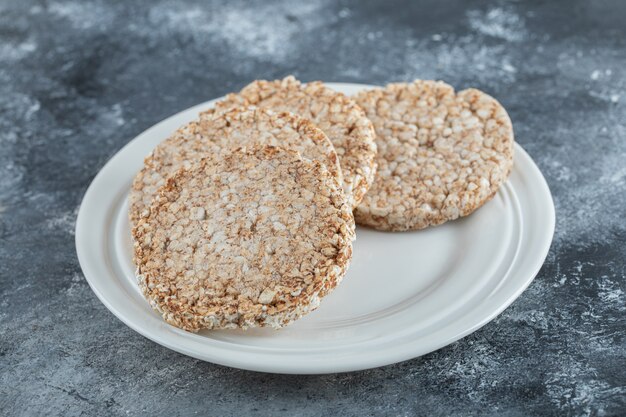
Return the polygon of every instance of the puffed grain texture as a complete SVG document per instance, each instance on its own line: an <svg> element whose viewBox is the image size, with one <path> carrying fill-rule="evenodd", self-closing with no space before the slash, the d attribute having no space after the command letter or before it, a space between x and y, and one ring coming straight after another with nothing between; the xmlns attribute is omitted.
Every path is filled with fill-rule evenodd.
<svg viewBox="0 0 626 417"><path fill-rule="evenodd" d="M133 230L135 257L139 285L144 295L168 323L186 330L257 327L261 326L282 327L318 307L322 288L341 280L350 262L355 231L352 212L339 183L320 162L303 159L297 152L275 147L258 145L248 150L242 148L226 154L209 156L190 169L182 168L162 186L149 212Z"/></svg>
<svg viewBox="0 0 626 417"><path fill-rule="evenodd" d="M148 208L157 191L173 173L182 167L188 168L206 156L234 148L255 143L286 147L299 151L306 159L317 160L326 165L327 169L341 182L342 177L337 155L331 143L324 133L308 120L287 112L274 112L262 109L238 107L224 113L217 114L212 110L203 113L198 120L193 121L177 130L173 135L157 146L149 156L145 158L143 169L135 177L129 197L130 206L129 215L131 225L135 226L140 218L148 214Z"/></svg>
<svg viewBox="0 0 626 417"><path fill-rule="evenodd" d="M352 99L343 94L326 87L322 82L301 83L291 75L281 80L270 81L256 80L235 94L230 94L215 105L218 110L230 109L234 106L253 105L278 111L289 111L311 120L327 135L337 151L343 176L343 188L351 204L356 207L372 184L376 169L375 158L376 154L375 135L373 127L363 111Z"/></svg>
<svg viewBox="0 0 626 417"><path fill-rule="evenodd" d="M511 121L504 108L492 97L476 89L469 89L456 93L452 87L442 82L417 80L412 83L398 83L359 93L355 99L376 127L378 152L378 171L373 185L354 213L357 223L382 230L399 231L420 229L468 215L492 198L508 176L512 168L514 139Z"/></svg>

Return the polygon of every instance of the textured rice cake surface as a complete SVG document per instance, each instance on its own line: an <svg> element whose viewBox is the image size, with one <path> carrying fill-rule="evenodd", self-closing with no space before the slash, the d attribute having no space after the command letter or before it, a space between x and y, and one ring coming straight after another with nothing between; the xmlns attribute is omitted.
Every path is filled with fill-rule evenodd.
<svg viewBox="0 0 626 417"><path fill-rule="evenodd" d="M319 161L325 165L331 174L341 182L342 177L337 155L334 148L325 134L308 120L297 115L285 112L276 113L263 109L238 107L217 115L213 110L203 113L199 119L188 124L179 129L169 138L157 146L145 160L143 169L135 177L129 197L130 203L129 216L132 225L136 225L141 217L147 215L149 206L158 188L164 185L167 178L182 167L188 168L206 156L234 148L255 143L286 147L298 151L305 158Z"/></svg>
<svg viewBox="0 0 626 417"><path fill-rule="evenodd" d="M188 330L266 326L281 327L311 311L319 305L321 289L330 281L338 282L344 274L351 260L354 223L352 212L339 183L320 162L303 159L297 152L275 147L258 145L250 149L240 149L221 155L211 155L189 170L181 169L162 187L149 212L133 230L139 284L145 296L169 324Z"/></svg>
<svg viewBox="0 0 626 417"><path fill-rule="evenodd" d="M320 82L301 83L292 76L280 80L272 81L259 80L250 84L238 93L229 95L222 101L215 105L218 110L230 109L234 106L253 105L278 111L290 111L311 120L328 136L338 154L343 176L343 188L349 200L354 207L360 202L372 183L376 169L375 162L376 150L374 129L362 110L354 101L343 94L330 89Z"/></svg>
<svg viewBox="0 0 626 417"><path fill-rule="evenodd" d="M357 223L383 230L398 231L420 229L468 215L492 198L512 169L514 137L511 121L504 108L492 97L476 89L468 89L455 93L452 87L442 82L417 80L412 83L398 83L359 93L355 99L376 127L378 172L373 185L354 213Z"/></svg>

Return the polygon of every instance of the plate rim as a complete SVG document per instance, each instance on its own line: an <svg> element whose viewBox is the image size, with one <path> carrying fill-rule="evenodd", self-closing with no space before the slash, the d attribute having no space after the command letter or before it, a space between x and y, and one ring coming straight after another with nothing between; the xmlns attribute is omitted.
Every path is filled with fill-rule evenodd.
<svg viewBox="0 0 626 417"><path fill-rule="evenodd" d="M373 358L356 360L354 355L347 361L339 363L336 358L330 360L326 357L321 365L317 362L304 364L286 360L283 364L269 363L238 357L250 355L250 353L238 353L229 357L205 351L201 354L188 346L182 346L172 342L166 337L148 327L139 325L124 314L100 290L95 279L90 279L91 266L86 247L86 231L89 231L85 203L93 200L95 191L105 179L107 168L131 146L145 136L149 136L152 130L157 130L162 126L185 114L209 107L220 97L187 108L154 124L136 136L113 155L100 169L89 185L81 201L75 228L75 240L76 250L81 269L91 289L108 310L129 327L148 339L177 352L202 360L231 367L256 371L291 374L318 374L355 371L387 365L418 357L446 346L476 331L491 321L514 302L526 289L534 279L543 265L548 254L554 235L556 216L554 204L547 181L528 153L516 141L515 146L516 166L520 158L528 167L537 181L538 189L534 190L545 204L546 226L538 239L543 243L535 252L541 254L534 258L526 280L502 302L479 320L468 326L463 330L419 349L409 343L402 345L403 349L398 348ZM328 86L336 89L351 89L355 90L377 88L373 85L350 83L329 83ZM166 328L169 332L191 334L163 323L161 327ZM194 338L188 338L195 344L203 342ZM213 339L212 343L219 344L224 342ZM198 338L204 338L194 334Z"/></svg>

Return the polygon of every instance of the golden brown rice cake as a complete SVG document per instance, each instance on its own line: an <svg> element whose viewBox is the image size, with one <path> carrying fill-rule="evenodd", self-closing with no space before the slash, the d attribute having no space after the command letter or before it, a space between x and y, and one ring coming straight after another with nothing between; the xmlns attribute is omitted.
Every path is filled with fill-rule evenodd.
<svg viewBox="0 0 626 417"><path fill-rule="evenodd" d="M513 149L514 141L512 124L504 108L492 97L476 89L469 89L456 93L452 87L442 82L416 80L412 83L398 83L359 93L355 99L376 127L378 152L378 171L373 185L355 212L356 222L382 230L399 231L420 229L468 215L492 198L510 173L513 162Z"/></svg>
<svg viewBox="0 0 626 417"><path fill-rule="evenodd" d="M268 326L280 328L318 307L320 300L320 291L329 281L338 282L345 273L351 259L354 224L352 212L339 183L320 162L305 160L295 151L269 146L256 146L248 150L244 148L220 155L213 154L190 169L181 169L162 186L149 212L133 230L138 282L146 298L169 324L188 330Z"/></svg>

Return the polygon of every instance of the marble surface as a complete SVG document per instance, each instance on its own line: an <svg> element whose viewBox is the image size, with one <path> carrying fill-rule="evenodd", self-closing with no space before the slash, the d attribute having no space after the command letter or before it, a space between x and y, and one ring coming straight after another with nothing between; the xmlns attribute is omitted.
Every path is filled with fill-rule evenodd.
<svg viewBox="0 0 626 417"><path fill-rule="evenodd" d="M40 415L167 415L305 415L486 415L503 416L624 415L626 411L626 24L626 3L620 0L531 2L471 1L362 1L252 2L150 1L126 2L49 0L33 1L0 0L0 414L15 416ZM497 97L511 113L517 140L539 164L553 192L557 213L556 235L544 267L527 291L497 319L469 337L427 356L374 370L325 376L282 376L241 371L201 362L158 346L124 326L94 296L81 273L74 249L75 216L84 191L106 160L143 129L182 109L241 87L253 79L280 77L292 73L304 80L317 79L378 84L416 78L440 78L459 88L478 87Z"/></svg>

